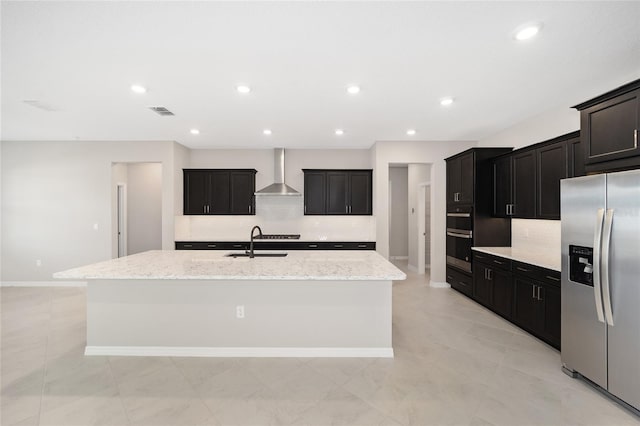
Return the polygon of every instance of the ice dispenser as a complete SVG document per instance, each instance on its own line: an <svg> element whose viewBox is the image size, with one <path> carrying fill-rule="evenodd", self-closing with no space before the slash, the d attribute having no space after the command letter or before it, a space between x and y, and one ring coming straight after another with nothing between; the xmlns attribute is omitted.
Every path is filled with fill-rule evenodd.
<svg viewBox="0 0 640 426"><path fill-rule="evenodd" d="M571 281L589 286L593 286L593 249L594 248L570 245L569 248L569 277Z"/></svg>

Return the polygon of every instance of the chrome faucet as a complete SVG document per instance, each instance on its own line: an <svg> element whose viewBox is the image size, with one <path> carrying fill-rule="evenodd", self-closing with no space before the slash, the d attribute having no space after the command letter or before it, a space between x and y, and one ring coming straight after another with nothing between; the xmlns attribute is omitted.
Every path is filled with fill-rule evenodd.
<svg viewBox="0 0 640 426"><path fill-rule="evenodd" d="M263 235L260 227L258 226L254 226L251 231L250 238L250 248L248 252L249 256L249 258L254 258L254 233L257 228L258 232L258 236L260 237Z"/></svg>

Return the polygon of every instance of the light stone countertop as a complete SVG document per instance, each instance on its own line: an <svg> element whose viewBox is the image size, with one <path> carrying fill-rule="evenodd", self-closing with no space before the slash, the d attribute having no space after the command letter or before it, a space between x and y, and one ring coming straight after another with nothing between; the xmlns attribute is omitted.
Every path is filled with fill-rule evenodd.
<svg viewBox="0 0 640 426"><path fill-rule="evenodd" d="M257 258L238 258L224 257L230 251L217 251L211 250L193 251L153 250L117 259L109 260L56 273L52 276L57 279L76 280L108 279L203 280L386 280L406 280L405 274L375 251L288 251L287 257Z"/></svg>
<svg viewBox="0 0 640 426"><path fill-rule="evenodd" d="M536 249L525 247L520 248L514 247L472 247L472 250L506 258L557 271L561 271L561 254L555 250L549 250L545 251L541 249Z"/></svg>

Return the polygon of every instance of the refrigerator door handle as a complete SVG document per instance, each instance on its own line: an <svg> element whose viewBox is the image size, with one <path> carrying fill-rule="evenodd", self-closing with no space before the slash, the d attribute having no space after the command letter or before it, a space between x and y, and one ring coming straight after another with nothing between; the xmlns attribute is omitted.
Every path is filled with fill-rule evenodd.
<svg viewBox="0 0 640 426"><path fill-rule="evenodd" d="M602 260L602 271L601 276L603 292L603 301L606 321L609 326L614 326L612 307L611 294L609 275L609 264L611 239L612 225L614 210L612 209L607 209L606 212L603 231L603 245L601 258Z"/></svg>
<svg viewBox="0 0 640 426"><path fill-rule="evenodd" d="M601 259L601 251L602 231L604 216L604 209L601 208L597 210L597 217L594 235L593 252L593 277L595 302L597 317L599 322L605 323L602 298L600 273Z"/></svg>

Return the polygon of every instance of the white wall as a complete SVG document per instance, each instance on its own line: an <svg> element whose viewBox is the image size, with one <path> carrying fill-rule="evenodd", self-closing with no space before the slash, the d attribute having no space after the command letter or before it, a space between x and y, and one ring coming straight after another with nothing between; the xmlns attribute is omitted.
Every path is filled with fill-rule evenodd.
<svg viewBox="0 0 640 426"><path fill-rule="evenodd" d="M516 149L557 137L580 129L580 117L579 112L571 108L565 107L550 110L523 121L498 133L482 139L478 141L478 147L512 147Z"/></svg>
<svg viewBox="0 0 640 426"><path fill-rule="evenodd" d="M112 184L112 162L158 162L163 164L162 209L162 248L173 249L174 219L173 142L152 142L24 141L2 141L2 262L2 281L50 281L53 272L112 258ZM42 266L36 267L36 259L41 259Z"/></svg>
<svg viewBox="0 0 640 426"><path fill-rule="evenodd" d="M129 255L145 251L162 249L162 163L129 163L128 167L127 204L127 241L128 247L127 251Z"/></svg>
<svg viewBox="0 0 640 426"><path fill-rule="evenodd" d="M408 252L409 260L408 265L411 270L418 271L419 260L418 259L418 250L419 240L424 237L419 231L419 221L425 220L418 215L419 210L418 204L420 185L430 181L430 165L426 164L417 164L413 163L408 165Z"/></svg>
<svg viewBox="0 0 640 426"><path fill-rule="evenodd" d="M389 243L390 247L389 252L391 258L407 258L409 254L408 229L408 208L409 204L408 197L408 168L405 166L401 167L390 167L389 171L389 175L391 195L390 204L390 231Z"/></svg>
<svg viewBox="0 0 640 426"><path fill-rule="evenodd" d="M432 252L431 263L431 280L435 282L445 282L445 241L446 196L445 192L446 182L446 169L444 159L448 157L476 145L474 141L381 141L376 143L371 152L374 168L374 213L376 217L376 246L379 253L388 259L389 253L388 187L389 178L388 173L390 163L420 163L431 164L430 180L432 184L431 191L431 204L432 208L431 227L432 232L431 241Z"/></svg>
<svg viewBox="0 0 640 426"><path fill-rule="evenodd" d="M430 269L431 259L431 196L431 185L427 185L425 188L425 198L426 196L425 205L425 236L424 234L425 242L425 267Z"/></svg>

